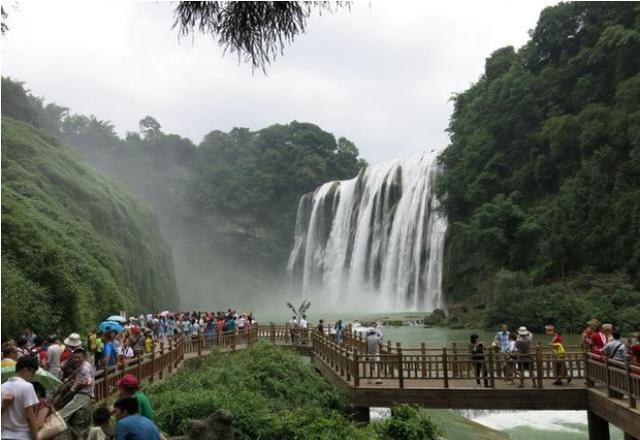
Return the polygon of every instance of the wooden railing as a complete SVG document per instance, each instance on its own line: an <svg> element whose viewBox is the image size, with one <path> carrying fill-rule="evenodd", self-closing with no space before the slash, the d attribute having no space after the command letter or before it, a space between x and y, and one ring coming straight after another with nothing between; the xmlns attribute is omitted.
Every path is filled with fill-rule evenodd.
<svg viewBox="0 0 640 440"><path fill-rule="evenodd" d="M640 365L633 365L628 362L623 362L609 359L605 356L599 356L589 353L585 353L585 358L587 382L587 386L592 387L598 384L605 386L609 397L626 398L631 408L637 408L637 402L640 398Z"/></svg>
<svg viewBox="0 0 640 440"><path fill-rule="evenodd" d="M196 337L187 337L177 336L170 340L168 344L160 343L152 352L129 359L125 359L119 362L114 366L96 371L95 378L95 397L98 402L104 401L117 391L117 383L124 374L130 373L135 375L140 381L147 380L151 384L156 378L162 380L165 374L171 374L177 367L187 353L194 353L199 356L215 347L222 350L232 351L241 346L250 346L258 340L258 326L246 327L242 330L237 329L233 331L220 333L213 337L208 338L203 335Z"/></svg>
<svg viewBox="0 0 640 440"><path fill-rule="evenodd" d="M419 348L405 348L399 343L386 342L379 354L367 354L366 343L362 335L346 330L339 345L334 336L312 329L301 329L272 324L248 327L240 331L224 332L210 338L200 335L195 338L176 337L167 345L160 344L153 352L121 363L117 366L96 372L96 399L102 402L116 391L116 383L126 373L133 373L141 380L152 382L155 378L162 379L164 375L172 373L187 353L201 354L214 348L230 351L251 345L260 339L279 345L305 346L351 386L360 387L366 382L383 381L386 386L393 385L399 388L418 387L466 388L476 383L486 384L487 388L494 388L503 380L513 380L521 383L530 381L535 388L544 389L546 379L556 379L556 367L563 366L562 379L586 380L588 385L605 385L611 397L625 397L629 402L630 407L635 408L640 397L640 367L596 356L570 347L562 357L555 356L549 349L538 344L529 355L507 355L488 349L481 358L472 358L468 351L460 351L454 342L450 347L428 348L424 342ZM516 371L525 377L516 377Z"/></svg>

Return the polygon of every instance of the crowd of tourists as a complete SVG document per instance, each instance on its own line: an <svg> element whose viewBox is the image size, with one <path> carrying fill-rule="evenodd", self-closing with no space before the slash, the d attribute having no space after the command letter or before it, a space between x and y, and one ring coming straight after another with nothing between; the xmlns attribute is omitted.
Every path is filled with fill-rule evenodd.
<svg viewBox="0 0 640 440"><path fill-rule="evenodd" d="M18 338L6 337L2 343L2 367L12 367L15 372L2 386L2 439L41 439L52 438L69 428L72 437L95 440L108 439L160 439L160 432L153 421L153 411L149 400L140 389L138 377L126 373L117 383L119 396L111 408L101 407L94 409L95 377L97 369L113 367L130 359L153 351L160 342L170 344L178 338L185 340L200 338L212 339L223 332L244 331L257 322L253 313L239 313L229 308L227 311L207 312L151 313L129 318L114 316L96 326L85 340L77 333L71 333L65 339L54 333L45 338L38 336L27 326ZM51 383L51 380L61 383L49 396L43 383ZM115 430L110 422L113 416L116 420Z"/></svg>
<svg viewBox="0 0 640 440"><path fill-rule="evenodd" d="M469 350L470 357L474 365L476 382L479 386L482 378L485 387L489 387L486 360L487 350L493 350L503 356L505 381L509 384L514 384L514 378L519 380L519 387L522 387L526 377L530 378L535 386L535 376L533 370L533 358L534 354L533 335L525 326L520 326L516 332L509 331L508 326L503 324L491 343L490 347L486 347L477 334L470 335ZM597 361L601 361L605 358L620 362L627 362L640 366L640 333L635 333L636 342L628 347L622 342L620 329L610 324L601 324L599 320L593 318L587 324L582 334L581 340L582 350L591 353L591 358ZM548 343L553 352L553 370L555 378L554 385L562 385L564 379L567 384L571 382L572 378L568 371L565 359L565 342L559 329L550 324L545 326L545 333L552 338Z"/></svg>

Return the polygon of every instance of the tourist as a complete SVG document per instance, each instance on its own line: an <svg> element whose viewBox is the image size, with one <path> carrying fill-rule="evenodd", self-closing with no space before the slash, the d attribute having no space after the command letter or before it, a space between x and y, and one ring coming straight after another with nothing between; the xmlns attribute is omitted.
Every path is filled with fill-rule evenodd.
<svg viewBox="0 0 640 440"><path fill-rule="evenodd" d="M324 320L322 319L320 319L318 324L316 328L319 334L324 334Z"/></svg>
<svg viewBox="0 0 640 440"><path fill-rule="evenodd" d="M335 325L335 336L336 344L341 344L342 342L345 329L342 320L338 320Z"/></svg>
<svg viewBox="0 0 640 440"><path fill-rule="evenodd" d="M154 341L153 340L153 331L150 329L146 329L144 333L145 335L145 341L144 350L145 354L148 354L153 352Z"/></svg>
<svg viewBox="0 0 640 440"><path fill-rule="evenodd" d="M94 396L94 391L95 375L93 367L87 360L87 355L86 350L82 347L78 347L73 352L73 360L76 366L76 369L73 376L73 381L70 392L74 393L73 397L60 411L61 417L67 421L79 410L90 404L91 400Z"/></svg>
<svg viewBox="0 0 640 440"><path fill-rule="evenodd" d="M82 342L79 334L75 333L71 333L65 340L65 345L63 351L61 355L61 380L66 381L70 379L74 374L77 366L74 359L73 355L73 351L77 348L82 347Z"/></svg>
<svg viewBox="0 0 640 440"><path fill-rule="evenodd" d="M232 332L235 330L236 326L236 320L234 315L231 315L225 324L225 331L228 332Z"/></svg>
<svg viewBox="0 0 640 440"><path fill-rule="evenodd" d="M602 331L602 327L600 321L594 318L588 322L588 323L592 330L591 339L592 343L591 348L591 353L593 354L593 358L600 360L601 358L601 352L604 347L607 343L607 338Z"/></svg>
<svg viewBox="0 0 640 440"><path fill-rule="evenodd" d="M38 336L36 334L32 332L31 328L29 326L25 326L23 330L23 332L22 337L26 339L26 349L30 349L34 346L35 342L35 338Z"/></svg>
<svg viewBox="0 0 640 440"><path fill-rule="evenodd" d="M166 323L166 334L170 342L173 338L175 333L175 323L174 316L170 315Z"/></svg>
<svg viewBox="0 0 640 440"><path fill-rule="evenodd" d="M61 363L61 355L63 350L60 341L59 337L56 335L50 335L49 338L49 345L47 349L46 357L47 361L47 367L48 371L60 379L62 378Z"/></svg>
<svg viewBox="0 0 640 440"><path fill-rule="evenodd" d="M191 332L191 325L192 327L191 321L187 318L183 318L183 320L181 326L183 338L184 342L189 342L189 340Z"/></svg>
<svg viewBox="0 0 640 440"><path fill-rule="evenodd" d="M571 382L571 377L568 377L566 365L564 358L565 358L565 350L562 337L560 331L552 325L548 325L544 327L547 334L553 335L553 338L549 345L553 348L553 360L554 372L556 380L552 383L555 385L562 385L562 378L567 379L567 384Z"/></svg>
<svg viewBox="0 0 640 440"><path fill-rule="evenodd" d="M295 315L288 321L289 326L289 330L291 342L293 344L296 342L297 336L298 321Z"/></svg>
<svg viewBox="0 0 640 440"><path fill-rule="evenodd" d="M621 333L619 327L612 328L612 340L605 345L601 350L600 354L607 356L608 359L621 362L626 362L627 356L625 344L620 341Z"/></svg>
<svg viewBox="0 0 640 440"><path fill-rule="evenodd" d="M1 365L2 367L15 365L17 360L17 350L15 346L6 342L2 347L2 354Z"/></svg>
<svg viewBox="0 0 640 440"><path fill-rule="evenodd" d="M101 335L101 339L103 343L103 349L101 363L101 368L107 368L115 366L117 361L117 354L114 348L112 340L112 332L105 332Z"/></svg>
<svg viewBox="0 0 640 440"><path fill-rule="evenodd" d="M36 423L36 429L40 430L49 416L55 412L55 410L50 402L48 402L46 394L46 390L43 385L39 382L33 380L32 385L38 398L38 404L35 406L34 411ZM42 436L39 434L39 438Z"/></svg>
<svg viewBox="0 0 640 440"><path fill-rule="evenodd" d="M581 343L582 349L586 352L590 352L592 348L593 344L591 337L593 333L593 331L591 327L590 326L586 326L583 331L582 334L581 339Z"/></svg>
<svg viewBox="0 0 640 440"><path fill-rule="evenodd" d="M506 324L501 324L501 331L497 332L495 336L493 345L499 348L501 353L507 353L511 344L510 333Z"/></svg>
<svg viewBox="0 0 640 440"><path fill-rule="evenodd" d="M509 339L508 346L505 352L506 372L506 380L509 385L514 385L513 377L519 377L520 375L519 371L515 368L518 358L518 354L517 350L516 345L517 336L513 333L509 333Z"/></svg>
<svg viewBox="0 0 640 440"><path fill-rule="evenodd" d="M471 360L474 366L476 382L477 385L480 385L481 370L485 388L489 387L487 369L484 352L485 352L485 344L479 339L479 335L474 333L470 335L469 352L471 356Z"/></svg>
<svg viewBox="0 0 640 440"><path fill-rule="evenodd" d="M635 344L631 346L630 350L633 364L638 365L640 366L640 331L637 332L632 335L636 337L636 342Z"/></svg>
<svg viewBox="0 0 640 440"><path fill-rule="evenodd" d="M383 338L383 333L380 329L377 322L376 323L375 321L371 323L371 325L382 342Z"/></svg>
<svg viewBox="0 0 640 440"><path fill-rule="evenodd" d="M199 335L200 331L200 327L199 320L195 318L192 318L191 323L191 339L197 339Z"/></svg>
<svg viewBox="0 0 640 440"><path fill-rule="evenodd" d="M36 355L39 361L40 368L47 369L47 351L44 347L44 340L41 336L36 336L33 346L31 350L32 355Z"/></svg>
<svg viewBox="0 0 640 440"><path fill-rule="evenodd" d="M216 338L217 330L217 323L214 317L210 317L208 321L205 330L205 336L208 344L213 344L214 339Z"/></svg>
<svg viewBox="0 0 640 440"><path fill-rule="evenodd" d="M533 336L524 325L518 328L518 336L515 342L515 346L518 352L518 369L520 373L520 381L519 388L523 387L525 376L525 371L529 371L529 377L532 381L535 387L535 379L533 374L532 363L530 359L530 353L533 340Z"/></svg>
<svg viewBox="0 0 640 440"><path fill-rule="evenodd" d="M126 337L123 344L119 347L117 354L119 362L123 362L134 357L135 355L132 347L130 341L129 337Z"/></svg>
<svg viewBox="0 0 640 440"><path fill-rule="evenodd" d="M101 406L94 410L92 417L93 421L93 425L90 429L87 434L86 440L105 440L113 438L114 434L114 431L110 423L111 413L108 408Z"/></svg>
<svg viewBox="0 0 640 440"><path fill-rule="evenodd" d="M379 370L378 366L380 359L379 355L382 343L380 338L374 329L369 329L366 336L367 360L369 368L369 372L365 367L365 375L368 375L368 384L382 384L382 381L379 377ZM377 378L374 383L374 377L378 377Z"/></svg>
<svg viewBox="0 0 640 440"><path fill-rule="evenodd" d="M611 342L613 338L612 333L613 329L613 325L609 323L606 323L602 325L602 332L605 336L607 340L607 342Z"/></svg>
<svg viewBox="0 0 640 440"><path fill-rule="evenodd" d="M141 356L144 354L146 337L142 332L140 327L136 326L132 326L130 329L130 334L128 340L128 344L132 351L134 356Z"/></svg>
<svg viewBox="0 0 640 440"><path fill-rule="evenodd" d="M149 419L138 414L138 401L134 398L122 398L115 402L113 407L114 415L117 420L115 432L115 440L161 440L160 432L156 425Z"/></svg>
<svg viewBox="0 0 640 440"><path fill-rule="evenodd" d="M146 395L139 389L140 383L137 377L132 374L125 374L117 383L119 391L119 398L135 398L138 402L138 410L137 412L143 416L153 420L153 410L150 402Z"/></svg>
<svg viewBox="0 0 640 440"><path fill-rule="evenodd" d="M29 349L27 346L27 340L28 339L23 336L19 336L17 340L17 358L19 359L24 356L27 356L31 354Z"/></svg>
<svg viewBox="0 0 640 440"><path fill-rule="evenodd" d="M24 356L17 360L15 367L15 375L2 384L1 389L2 404L1 425L1 432L0 436L4 439L37 439L37 429L35 409L39 402L38 397L32 384L31 383L38 368L38 362L36 358L31 356Z"/></svg>

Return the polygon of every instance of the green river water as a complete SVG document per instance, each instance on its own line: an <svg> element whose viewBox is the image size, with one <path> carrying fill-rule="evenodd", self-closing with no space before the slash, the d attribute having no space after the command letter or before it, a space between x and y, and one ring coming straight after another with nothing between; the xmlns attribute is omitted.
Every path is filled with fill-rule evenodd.
<svg viewBox="0 0 640 440"><path fill-rule="evenodd" d="M511 440L588 440L586 411L454 411L473 421L507 434ZM399 342L405 347L419 347L421 342L425 342L427 347L434 348L445 346L450 346L451 342L466 343L471 333L478 333L485 343L490 344L496 332L468 329L451 329L440 327L425 327L421 325L404 325L402 326L383 326L384 339ZM386 319L411 321L411 316L418 317L422 315L406 313L380 314L346 313L324 314L314 313L311 309L308 318L311 323L316 323L320 319L324 319L325 324L340 319L347 321L358 320L364 323L374 320L378 321ZM257 317L262 324L269 322L282 323L291 317L283 313ZM565 335L565 345L578 345L580 340L579 335ZM611 425L611 440L623 440L623 432ZM539 341L544 345L550 342L551 337L543 334L534 334L534 343ZM385 412L378 410L372 410L381 414ZM496 435L496 440L505 438ZM473 430L472 425L468 430Z"/></svg>

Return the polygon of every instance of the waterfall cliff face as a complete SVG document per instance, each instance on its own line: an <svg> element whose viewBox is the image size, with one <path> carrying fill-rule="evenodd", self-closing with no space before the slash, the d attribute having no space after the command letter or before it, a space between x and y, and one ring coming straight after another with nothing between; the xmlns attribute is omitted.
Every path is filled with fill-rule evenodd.
<svg viewBox="0 0 640 440"><path fill-rule="evenodd" d="M437 172L437 152L418 154L403 160L396 160L365 168L355 179L325 183L314 192L302 196L298 206L294 245L288 263L290 286L319 306L344 307L366 310L430 310L444 307L441 289L443 252L447 220L437 211L438 203L433 189Z"/></svg>

